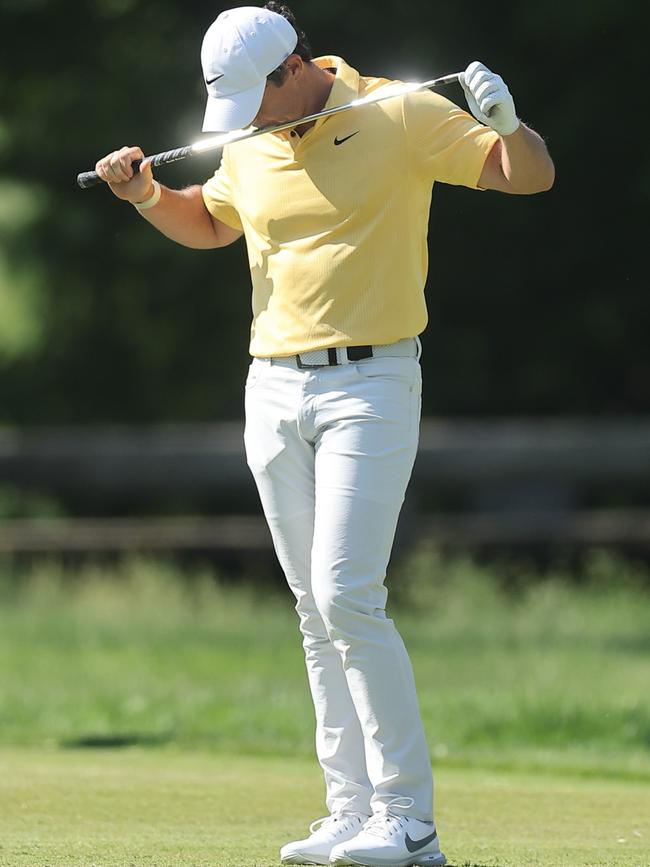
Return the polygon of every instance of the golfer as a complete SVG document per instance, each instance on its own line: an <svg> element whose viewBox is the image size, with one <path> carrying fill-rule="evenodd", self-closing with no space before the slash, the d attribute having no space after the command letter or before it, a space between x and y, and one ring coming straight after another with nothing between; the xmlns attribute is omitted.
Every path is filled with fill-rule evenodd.
<svg viewBox="0 0 650 867"><path fill-rule="evenodd" d="M125 147L98 161L96 171L118 197L132 203L144 218L172 240L193 248L218 248L245 238L252 281L251 363L245 388L245 448L277 554L296 602L316 720L316 752L325 777L328 817L312 824L308 838L282 846L281 861L293 864L444 865L434 821L432 771L409 657L386 607L385 576L398 519L417 450L421 406L420 334L426 327L427 225L434 182L523 194L545 191L553 185L554 168L542 139L518 120L513 100L502 78L474 61L461 78L471 115L435 92L422 91L353 109L225 147L220 168L205 184L177 191L158 184L146 159L136 175L131 162L144 156L139 147ZM269 2L265 7L241 7L222 12L204 35L201 58L208 95L204 131L226 131L289 121L372 94L391 83L382 77L364 76L336 55L314 58L288 7ZM483 250L479 232L467 245L483 265L504 251Z"/></svg>

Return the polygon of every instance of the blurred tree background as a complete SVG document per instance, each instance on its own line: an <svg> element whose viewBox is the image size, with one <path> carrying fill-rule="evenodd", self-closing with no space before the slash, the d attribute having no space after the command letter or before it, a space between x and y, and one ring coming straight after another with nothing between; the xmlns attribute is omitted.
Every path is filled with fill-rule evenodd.
<svg viewBox="0 0 650 867"><path fill-rule="evenodd" d="M431 321L424 335L424 413L437 415L590 414L639 413L650 409L650 365L645 241L650 182L638 67L646 52L647 5L639 1L575 0L567 4L395 2L313 3L295 0L293 7L317 54L339 53L363 73L416 79L460 70L477 57L504 76L521 116L545 137L558 169L554 191L537 197L512 197L437 186L434 195L427 295ZM24 425L46 423L201 421L241 416L250 320L250 284L243 241L226 250L192 251L166 240L105 188L80 192L74 178L106 153L125 144L139 144L149 154L199 139L205 98L198 56L203 32L226 4L169 0L0 0L3 40L0 79L0 422ZM172 188L202 182L217 168L215 154L158 169L157 177ZM448 94L464 106L460 88Z"/></svg>

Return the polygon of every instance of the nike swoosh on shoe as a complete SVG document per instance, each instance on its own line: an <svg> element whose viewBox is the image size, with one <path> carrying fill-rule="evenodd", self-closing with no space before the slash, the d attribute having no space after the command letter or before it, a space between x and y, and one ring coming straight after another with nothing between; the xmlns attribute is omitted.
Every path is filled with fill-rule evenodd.
<svg viewBox="0 0 650 867"><path fill-rule="evenodd" d="M409 852L413 853L432 842L437 836L437 831L435 829L433 833L419 840L413 840L407 832L405 839L405 843Z"/></svg>

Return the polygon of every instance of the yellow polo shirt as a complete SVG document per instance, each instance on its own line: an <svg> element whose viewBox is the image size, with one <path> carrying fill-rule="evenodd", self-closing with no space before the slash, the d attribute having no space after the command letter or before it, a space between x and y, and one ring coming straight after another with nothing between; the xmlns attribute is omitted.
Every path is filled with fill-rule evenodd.
<svg viewBox="0 0 650 867"><path fill-rule="evenodd" d="M253 285L250 354L254 356L279 356L336 346L386 344L422 333L428 321L424 290L428 265L427 234L432 188L435 181L476 188L487 155L499 136L436 92L424 91L353 109L317 121L302 138L294 132L271 133L224 147L220 169L202 187L206 207L216 219L244 232ZM337 70L326 108L342 105L391 83L388 79L362 76L337 56L316 58L318 66Z"/></svg>

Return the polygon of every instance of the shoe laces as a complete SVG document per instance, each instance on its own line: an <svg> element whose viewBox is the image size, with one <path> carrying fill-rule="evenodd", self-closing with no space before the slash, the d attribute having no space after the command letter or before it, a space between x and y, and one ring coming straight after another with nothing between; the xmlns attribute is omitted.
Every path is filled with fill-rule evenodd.
<svg viewBox="0 0 650 867"><path fill-rule="evenodd" d="M379 837L383 839L389 839L392 834L405 829L406 816L391 811L395 809L407 809L413 806L414 802L413 798L400 796L392 799L380 812L374 814L366 823L363 829L364 833L368 833Z"/></svg>
<svg viewBox="0 0 650 867"><path fill-rule="evenodd" d="M318 819L311 823L309 827L310 834L314 834L318 829L323 830L328 830L335 834L344 830L344 825L341 824L338 829L333 827L337 822L343 822L344 819L352 818L355 814L336 813ZM362 822L359 818L359 826L361 827Z"/></svg>

